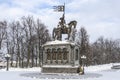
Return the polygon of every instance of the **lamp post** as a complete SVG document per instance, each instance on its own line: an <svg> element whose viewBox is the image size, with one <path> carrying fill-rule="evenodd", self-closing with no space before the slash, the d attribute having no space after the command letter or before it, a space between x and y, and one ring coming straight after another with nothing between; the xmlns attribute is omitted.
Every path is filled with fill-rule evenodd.
<svg viewBox="0 0 120 80"><path fill-rule="evenodd" d="M10 56L11 55L7 54L6 53L5 58L7 61L7 67L6 71L10 70L9 69L9 62Z"/></svg>
<svg viewBox="0 0 120 80"><path fill-rule="evenodd" d="M40 62L41 60L40 65L42 68L43 64L43 52L44 48L42 47L40 50L41 55L40 58L41 59Z"/></svg>
<svg viewBox="0 0 120 80"><path fill-rule="evenodd" d="M81 56L82 62L83 67L84 65L84 61L86 58L86 56L84 55Z"/></svg>
<svg viewBox="0 0 120 80"><path fill-rule="evenodd" d="M37 54L35 57L36 63L36 68L37 66Z"/></svg>
<svg viewBox="0 0 120 80"><path fill-rule="evenodd" d="M81 56L82 62L83 73L84 75L84 61L86 58L86 56L84 55Z"/></svg>

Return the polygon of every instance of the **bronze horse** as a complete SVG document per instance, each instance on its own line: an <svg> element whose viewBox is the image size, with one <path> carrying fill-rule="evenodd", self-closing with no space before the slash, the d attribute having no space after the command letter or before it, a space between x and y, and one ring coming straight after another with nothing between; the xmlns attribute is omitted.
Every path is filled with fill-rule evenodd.
<svg viewBox="0 0 120 80"><path fill-rule="evenodd" d="M75 29L76 28L77 22L78 21L73 20L75 21L71 21L68 23L68 27L67 28L65 24L64 27L60 27L56 28L53 29L53 34L52 35L54 40L57 39L57 40L61 40L62 38L62 34L68 34L68 38L67 39L69 40L72 28L72 25Z"/></svg>

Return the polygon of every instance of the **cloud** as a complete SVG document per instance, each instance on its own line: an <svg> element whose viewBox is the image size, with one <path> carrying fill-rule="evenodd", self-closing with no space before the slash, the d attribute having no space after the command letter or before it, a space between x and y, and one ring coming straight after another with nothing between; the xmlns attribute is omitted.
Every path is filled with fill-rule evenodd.
<svg viewBox="0 0 120 80"><path fill-rule="evenodd" d="M120 38L119 35L120 31L119 33L120 27L119 27L120 25L119 20L120 16L119 13L120 15L120 10L118 10L119 5L120 1L116 0L118 1L115 2L111 0L107 1L109 0L100 1L102 0L97 0L91 1L85 0L85 1L83 0L83 3L82 1L80 2L74 2L67 5L71 7L70 9L74 11L69 12L68 16L69 20L71 18L71 19L75 18L78 22L78 27L81 27L81 25L85 26L86 30L87 29L89 36L90 34L90 39L91 41L95 41L98 37L103 36L108 37L106 38L111 38L115 39ZM72 8L73 6L73 10ZM70 15L71 17L69 17Z"/></svg>
<svg viewBox="0 0 120 80"><path fill-rule="evenodd" d="M6 19L11 20L13 20L21 18L23 16L32 15L36 18L40 18L43 23L47 25L50 32L52 32L52 28L57 26L59 19L62 15L62 13L53 12L52 6L53 6L65 3L63 2L65 1L66 3L66 21L67 23L72 20L77 20L78 24L77 25L77 29L78 29L83 25L87 29L89 36L90 34L90 39L91 41L95 41L98 37L103 36L107 38L111 38L115 39L120 38L119 36L120 32L119 33L120 29L120 14L119 16L120 12L119 8L120 6L120 1L118 0L112 1L114 0L79 0L81 1L76 0L10 0L12 1L5 0L0 3L0 12L1 10L0 17L1 15L0 20Z"/></svg>

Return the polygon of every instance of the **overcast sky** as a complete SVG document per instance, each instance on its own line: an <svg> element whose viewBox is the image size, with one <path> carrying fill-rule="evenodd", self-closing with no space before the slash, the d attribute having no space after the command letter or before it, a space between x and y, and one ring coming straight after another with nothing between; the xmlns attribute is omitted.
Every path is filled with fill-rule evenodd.
<svg viewBox="0 0 120 80"><path fill-rule="evenodd" d="M62 15L62 13L58 13L53 11L52 6L60 5L66 3L66 21L67 23L72 20L76 20L78 22L77 27L78 30L81 26L84 26L88 32L91 41L95 41L98 37L103 36L106 38L119 39L120 39L120 0L0 0L0 20L10 20L8 21L20 19L22 16L26 16L31 15L37 18L41 19L42 22L47 26L50 31L51 32L53 28L57 26L59 19Z"/></svg>

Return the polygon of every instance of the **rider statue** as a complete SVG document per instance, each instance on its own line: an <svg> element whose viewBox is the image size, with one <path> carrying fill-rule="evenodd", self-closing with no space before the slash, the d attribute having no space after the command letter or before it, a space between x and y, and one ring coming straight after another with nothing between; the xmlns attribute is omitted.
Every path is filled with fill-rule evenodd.
<svg viewBox="0 0 120 80"><path fill-rule="evenodd" d="M58 22L57 28L55 28L54 27L53 32L52 36L53 34L53 39L56 40L57 39L58 40L62 40L62 34L67 34L68 36L68 38L67 38L69 41L72 34L75 35L73 34L74 30L72 30L76 27L77 21L73 20L75 21L70 21L67 25L66 23L64 17L65 19L64 13L60 19L59 24ZM74 42L74 38L73 36L73 40ZM73 28L72 29L72 27L73 27Z"/></svg>
<svg viewBox="0 0 120 80"><path fill-rule="evenodd" d="M60 18L59 27L60 25L63 30L65 27L66 21L65 23L64 15L63 13L63 16Z"/></svg>

